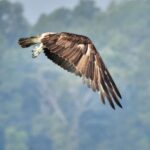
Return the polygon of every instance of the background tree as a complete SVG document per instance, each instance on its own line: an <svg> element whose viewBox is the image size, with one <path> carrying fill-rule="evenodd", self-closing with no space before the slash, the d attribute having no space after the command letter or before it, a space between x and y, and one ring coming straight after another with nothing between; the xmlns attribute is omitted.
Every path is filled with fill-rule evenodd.
<svg viewBox="0 0 150 150"><path fill-rule="evenodd" d="M23 10L22 6L18 3L10 3L10 2L6 0L2 0L1 2L0 0L0 31L0 35L4 37L3 38L7 39L7 45L11 46L15 43L16 43L17 38L23 34L28 32L28 28L29 26L27 22L23 16Z"/></svg>
<svg viewBox="0 0 150 150"><path fill-rule="evenodd" d="M77 18L81 17L85 19L85 18L90 19L91 19L98 13L100 9L97 7L96 8L95 1L93 0L80 0L79 3L74 9L73 13L75 18Z"/></svg>

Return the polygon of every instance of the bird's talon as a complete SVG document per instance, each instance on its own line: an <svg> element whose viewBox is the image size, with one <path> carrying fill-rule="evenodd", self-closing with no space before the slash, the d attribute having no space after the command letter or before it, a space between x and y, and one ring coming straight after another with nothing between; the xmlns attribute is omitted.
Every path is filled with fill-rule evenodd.
<svg viewBox="0 0 150 150"><path fill-rule="evenodd" d="M32 58L36 58L38 55L32 54Z"/></svg>

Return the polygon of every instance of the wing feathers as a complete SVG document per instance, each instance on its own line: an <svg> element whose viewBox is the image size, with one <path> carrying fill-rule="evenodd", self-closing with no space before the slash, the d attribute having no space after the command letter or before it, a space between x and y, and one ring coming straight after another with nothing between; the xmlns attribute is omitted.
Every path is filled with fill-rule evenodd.
<svg viewBox="0 0 150 150"><path fill-rule="evenodd" d="M101 83L104 90L106 94L106 98L107 97L112 108L115 109L115 107L111 96L105 83L104 79L102 77Z"/></svg>
<svg viewBox="0 0 150 150"><path fill-rule="evenodd" d="M71 60L75 66L77 65L80 60L82 56L81 50L80 52L79 50L75 57Z"/></svg>
<svg viewBox="0 0 150 150"><path fill-rule="evenodd" d="M91 88L95 91L100 92L102 102L105 104L105 98L106 96L112 108L115 109L114 101L119 107L123 108L119 100L121 97L121 95L115 84L102 59L96 50L96 49L90 40L86 37L67 33L61 33L58 35L59 34L50 35L49 37L43 38L42 42L45 47L44 51L48 58L49 58L54 62L65 69L69 71L74 73L79 76L82 76L84 83L85 83Z"/></svg>
<svg viewBox="0 0 150 150"><path fill-rule="evenodd" d="M120 98L122 98L120 93L118 89L111 76L108 70L107 71L107 67L106 69L108 76L109 80L110 80L113 87L116 93L119 97Z"/></svg>
<svg viewBox="0 0 150 150"><path fill-rule="evenodd" d="M77 71L78 69L80 73L81 71L82 75L84 73L87 66L88 60L89 60L89 56L83 55L79 61L76 67Z"/></svg>

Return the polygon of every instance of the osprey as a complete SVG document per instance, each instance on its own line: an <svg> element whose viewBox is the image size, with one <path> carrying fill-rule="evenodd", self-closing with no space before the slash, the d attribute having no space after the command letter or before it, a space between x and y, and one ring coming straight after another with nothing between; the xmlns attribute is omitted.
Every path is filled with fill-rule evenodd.
<svg viewBox="0 0 150 150"><path fill-rule="evenodd" d="M121 99L121 95L111 76L104 63L102 59L91 40L88 37L71 33L63 32L59 33L47 32L40 35L24 38L20 38L18 42L22 48L30 47L30 46L38 44L40 45L31 52L33 52L32 57L35 58L43 51L48 58L61 67L68 71L72 73L74 73L78 76L82 77L84 82L91 88L95 91L100 93L102 101L105 105L105 98L107 98L112 108L115 109L114 101L119 107L123 108L119 100Z"/></svg>

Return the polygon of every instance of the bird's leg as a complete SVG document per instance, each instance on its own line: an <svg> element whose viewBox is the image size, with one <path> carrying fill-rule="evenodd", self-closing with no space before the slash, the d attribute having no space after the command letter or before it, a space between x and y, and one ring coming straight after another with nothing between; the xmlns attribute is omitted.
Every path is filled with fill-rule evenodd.
<svg viewBox="0 0 150 150"><path fill-rule="evenodd" d="M43 44L41 43L40 45L35 47L32 51L33 53L32 54L32 58L35 58L42 52L43 48Z"/></svg>

